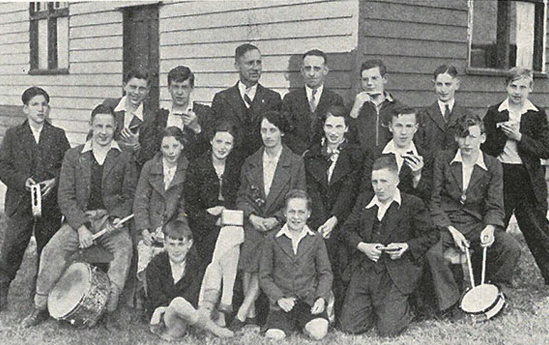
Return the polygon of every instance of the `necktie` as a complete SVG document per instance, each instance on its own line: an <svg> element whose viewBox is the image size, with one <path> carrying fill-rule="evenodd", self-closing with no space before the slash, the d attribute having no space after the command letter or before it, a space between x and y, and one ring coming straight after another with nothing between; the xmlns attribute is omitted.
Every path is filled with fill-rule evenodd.
<svg viewBox="0 0 549 345"><path fill-rule="evenodd" d="M315 98L317 91L317 89L312 89L312 93L311 98L309 103L310 107L310 111L314 113L316 110L316 98Z"/></svg>
<svg viewBox="0 0 549 345"><path fill-rule="evenodd" d="M244 100L247 108L250 108L252 104L252 102L251 98L250 98L248 93L249 91L249 89L246 89L244 96Z"/></svg>
<svg viewBox="0 0 549 345"><path fill-rule="evenodd" d="M445 110L443 116L444 120L447 121L448 121L448 120L450 116L451 112L450 108L448 104L445 105Z"/></svg>

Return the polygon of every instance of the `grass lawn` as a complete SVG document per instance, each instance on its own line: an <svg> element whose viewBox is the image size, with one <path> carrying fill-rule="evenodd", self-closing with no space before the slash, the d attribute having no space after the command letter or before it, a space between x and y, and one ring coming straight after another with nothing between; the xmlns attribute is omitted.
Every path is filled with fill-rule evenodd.
<svg viewBox="0 0 549 345"><path fill-rule="evenodd" d="M539 273L521 235L515 234L523 246L522 254L516 279L518 287L508 296L509 304L503 314L495 319L485 323L475 324L466 319L453 323L449 321L443 322L432 320L413 323L407 332L402 336L384 339L377 337L373 331L361 336L348 336L336 331L331 331L324 341L318 343L339 345L348 344L468 344L549 344L549 300ZM132 311L124 307L120 311L120 318L123 329L119 332L111 332L102 326L98 326L92 329L76 329L67 324L58 322L52 319L32 329L22 329L19 321L31 311L32 305L29 297L31 276L34 270L33 266L34 254L27 252L23 265L10 290L8 311L0 312L0 345L45 344L66 345L81 344L161 344L165 343L149 333L146 324L131 321ZM247 333L239 337L223 341L202 335L189 335L179 344L274 344L256 333ZM276 344L311 344L315 343L300 335L296 335ZM0 234L5 226L5 221L0 218Z"/></svg>

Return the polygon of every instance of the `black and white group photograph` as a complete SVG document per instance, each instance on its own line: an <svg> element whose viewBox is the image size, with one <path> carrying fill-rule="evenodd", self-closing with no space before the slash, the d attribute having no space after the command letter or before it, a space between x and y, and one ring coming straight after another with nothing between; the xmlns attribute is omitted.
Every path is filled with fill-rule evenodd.
<svg viewBox="0 0 549 345"><path fill-rule="evenodd" d="M0 343L4 345L156 345L160 344L251 345L289 344L371 345L549 345L549 51L548 0L173 0L33 2L0 0Z"/></svg>

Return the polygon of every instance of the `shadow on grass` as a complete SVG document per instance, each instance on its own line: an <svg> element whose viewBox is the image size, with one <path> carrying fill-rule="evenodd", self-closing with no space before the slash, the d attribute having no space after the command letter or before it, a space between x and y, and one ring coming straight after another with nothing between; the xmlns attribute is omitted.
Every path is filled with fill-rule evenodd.
<svg viewBox="0 0 549 345"><path fill-rule="evenodd" d="M261 345L266 344L331 344L336 345L359 344L378 344L397 345L420 344L506 344L547 344L549 337L549 304L542 279L522 236L516 229L509 230L522 244L522 253L516 277L517 288L508 296L509 305L502 314L490 322L474 324L467 319L456 322L430 320L413 323L404 335L392 338L379 338L373 331L361 336L349 336L333 330L322 342L313 342L300 335L295 335L277 343L267 340L256 333L248 333L232 339L224 340L215 339L202 334L191 334L177 344L226 344L230 345L243 344ZM118 332L111 332L101 325L91 329L76 329L70 325L58 322L52 319L32 329L22 329L19 322L31 311L30 284L34 270L35 254L28 250L21 268L10 289L8 310L0 313L0 344L5 345L46 344L57 345L138 344L149 345L165 343L149 333L147 325L134 320L133 310L123 307L119 311L122 330ZM0 214L0 239L5 227L5 218Z"/></svg>

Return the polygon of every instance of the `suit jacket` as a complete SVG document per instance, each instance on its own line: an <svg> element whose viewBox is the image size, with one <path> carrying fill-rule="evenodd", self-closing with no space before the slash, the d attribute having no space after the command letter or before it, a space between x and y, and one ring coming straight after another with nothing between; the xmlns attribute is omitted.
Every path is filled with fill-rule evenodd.
<svg viewBox="0 0 549 345"><path fill-rule="evenodd" d="M502 166L496 158L484 154L484 162L488 170L488 172L475 164L468 187L463 198L462 166L460 163L449 164L456 155L456 151L444 151L439 153L435 161L433 190L430 205L430 212L434 223L439 227L446 228L451 225L462 224L466 227L468 223L472 225L480 224L504 227L503 177ZM467 232L467 228L463 228L461 232Z"/></svg>
<svg viewBox="0 0 549 345"><path fill-rule="evenodd" d="M183 276L175 285L172 276L172 271L167 252L163 252L154 257L148 265L145 272L147 285L147 311L151 315L157 307L164 306L168 306L173 299L177 297L182 297L189 302L196 308L198 307L198 300L202 281L204 273L204 266L200 261L192 247L187 255L185 271Z"/></svg>
<svg viewBox="0 0 549 345"><path fill-rule="evenodd" d="M249 225L249 219L250 214L255 214L258 216L266 218L271 217L276 217L281 220L284 219L283 210L285 203L285 197L288 192L293 189L306 189L306 179L303 158L295 154L287 147L283 146L282 152L277 165L270 191L267 197L264 191L263 166L263 156L264 148L262 148L251 156L247 158L242 167L240 178L240 186L237 197L237 208L244 211L245 219L245 224Z"/></svg>
<svg viewBox="0 0 549 345"><path fill-rule="evenodd" d="M7 216L12 216L19 207L31 209L31 193L25 189L25 181L31 177L38 183L48 179L59 178L63 156L70 146L63 129L56 127L45 121L40 136L39 144L37 146L27 119L22 124L8 129L3 140L0 150L0 179L6 184L7 188L5 199L5 212ZM42 209L59 212L57 204L57 186L42 201Z"/></svg>
<svg viewBox="0 0 549 345"><path fill-rule="evenodd" d="M416 188L413 187L413 180L412 169L404 163L401 168L399 174L399 188L402 192L416 196L422 199L427 205L430 199L433 180L433 173L434 159L433 155L430 151L422 149L419 145L415 145L419 155L423 157L424 161L424 165L421 178ZM380 146L369 152L366 156L363 171L363 175L360 190L374 192L371 184L372 168L375 160L381 156L384 146Z"/></svg>
<svg viewBox="0 0 549 345"><path fill-rule="evenodd" d="M177 169L172 181L166 191L164 187L164 179L162 155L160 151L154 158L146 163L142 169L136 191L133 207L135 218L136 229L139 231L146 229L153 231L157 228L162 226L175 217L183 217L185 213L185 204L183 196L184 185L188 163L187 158L183 155L180 156Z"/></svg>
<svg viewBox="0 0 549 345"><path fill-rule="evenodd" d="M307 183L307 191L312 201L312 212L308 223L311 229L315 230L331 217L336 215L339 225L333 232L332 237L337 238L339 229L350 212L358 194L359 183L362 171L363 160L363 156L358 146L346 142L341 144L338 158L329 184L327 178L327 171L331 164L331 159L325 154L325 150L319 143L304 153L304 157Z"/></svg>
<svg viewBox="0 0 549 345"><path fill-rule="evenodd" d="M220 202L218 198L219 196L220 182L212 162L212 154L209 150L193 162L188 171L185 183L184 193L186 202L186 207L189 223L194 235L195 241L209 242L211 249L215 244L219 229L216 225L218 218L205 211L209 208L220 205L230 209L236 209L236 198L240 182L240 171L241 165L237 159L231 154L227 159L224 173L222 177L223 181L221 185L224 201Z"/></svg>
<svg viewBox="0 0 549 345"><path fill-rule="evenodd" d="M458 148L455 138L457 127L457 120L472 113L469 110L455 103L448 121L445 121L439 107L438 102L434 102L431 106L425 108L420 111L419 116L420 126L418 131L415 136L418 143L421 147L431 150L435 155L438 151L447 150L454 150Z"/></svg>
<svg viewBox="0 0 549 345"><path fill-rule="evenodd" d="M220 92L215 95L212 103L212 108L216 122L223 120L232 122L238 129L238 138L234 153L242 159L246 158L255 152L262 146L262 142L259 130L261 118L263 113L269 110L280 110L281 106L281 98L279 94L258 84L256 94L254 98L250 109L247 109L239 91L238 84ZM247 113L252 115L248 117Z"/></svg>
<svg viewBox="0 0 549 345"><path fill-rule="evenodd" d="M319 142L323 136L323 131L321 125L321 120L325 115L330 106L335 105L343 106L344 104L342 97L336 93L326 88L323 90L316 109L314 113L311 113L305 87L287 93L284 97L282 105L282 109L288 113L290 125L290 129L285 138L287 146L295 153L300 155L313 144Z"/></svg>
<svg viewBox="0 0 549 345"><path fill-rule="evenodd" d="M379 146L384 147L392 138L392 133L388 130L388 125L393 115L396 111L404 105L401 102L391 97L385 100L381 105L378 118L375 105L371 102L367 102L362 106L356 119L352 119L349 134L350 141L359 144L363 152L370 150Z"/></svg>
<svg viewBox="0 0 549 345"><path fill-rule="evenodd" d="M82 152L84 145L80 145L67 151L61 170L58 194L59 207L69 225L75 230L87 223L88 219L84 212L88 210L91 182L92 151ZM126 217L132 213L132 209L137 178L137 174L133 157L127 152L120 151L113 148L108 153L103 165L103 171L101 191L103 202L109 215L120 218Z"/></svg>
<svg viewBox="0 0 549 345"><path fill-rule="evenodd" d="M540 159L549 159L549 126L546 113L542 108L536 106L540 111L529 110L521 116L520 131L522 138L518 145L518 153L528 173L536 199L544 213L547 208L547 189L545 179L545 168L540 164ZM484 152L491 156L498 157L502 152L507 141L507 137L500 128L497 128L497 123L508 121L509 117L508 111L499 112L498 109L502 103L489 107L484 119L486 136L486 140L481 147Z"/></svg>
<svg viewBox="0 0 549 345"><path fill-rule="evenodd" d="M387 225L385 234L380 243L386 245L392 243L406 242L409 248L399 260L391 260L384 252L381 258L393 282L401 292L406 295L414 291L421 276L423 256L428 249L439 241L440 233L433 225L423 202L417 197L403 193L401 193L401 206L393 202L384 216ZM359 242L372 243L372 227L377 216L377 206L367 209L366 207L373 198L373 194L367 192L360 195L351 213L343 227L343 235L348 244L354 251L351 267L353 271L361 266L365 269L369 269L375 265L365 254L356 250Z"/></svg>
<svg viewBox="0 0 549 345"><path fill-rule="evenodd" d="M187 126L184 127L183 134L183 138L185 142L184 153L189 161L193 161L203 153L209 150L210 146L210 137L212 129L213 113L212 109L208 106L194 102L193 105L193 110L196 115L201 128L201 133L197 134ZM143 152L145 158L149 157L150 160L160 150L162 133L166 127L168 118L170 111L167 109L159 109L156 116L155 120L147 123L142 127L141 134L144 143Z"/></svg>
<svg viewBox="0 0 549 345"><path fill-rule="evenodd" d="M289 297L294 297L312 306L318 298L322 298L327 302L331 291L333 276L327 250L322 237L318 234L305 236L300 242L298 246L297 254L294 254L291 239L284 235L277 237L273 233L267 240L261 257L259 273L259 280L260 286L271 302L271 308L278 308L277 301L282 298Z"/></svg>
<svg viewBox="0 0 549 345"><path fill-rule="evenodd" d="M114 139L118 142L123 150L131 152L134 156L138 167L142 167L143 164L154 156L154 152L152 155L147 155L148 152L144 151L143 148L151 146L145 140L151 138L143 137L141 134L141 130L144 125L154 122L155 114L154 110L148 109L143 104L143 121L139 121L138 119L134 118L129 126L132 131L139 134L139 140L140 148L136 151L126 145L120 134L124 126L124 118L125 114L124 111L115 111L115 118L117 125L114 135ZM115 110L122 98L108 98L103 101L103 105L108 106Z"/></svg>

